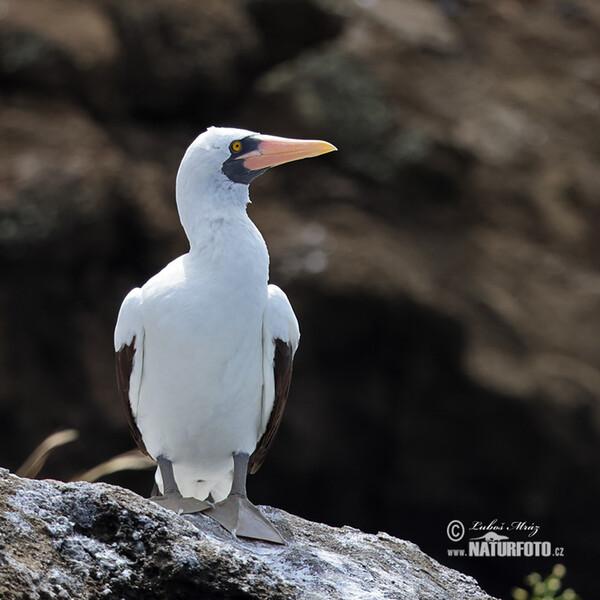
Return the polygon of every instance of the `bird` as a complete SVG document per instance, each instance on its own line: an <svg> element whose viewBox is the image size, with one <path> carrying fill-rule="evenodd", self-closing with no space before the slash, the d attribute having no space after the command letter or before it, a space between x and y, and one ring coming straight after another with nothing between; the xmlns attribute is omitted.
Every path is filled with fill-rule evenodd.
<svg viewBox="0 0 600 600"><path fill-rule="evenodd" d="M247 498L246 477L260 468L279 428L290 387L293 359L300 340L299 324L286 294L269 280L269 255L263 236L247 214L250 182L274 166L335 151L336 147L326 141L292 139L226 127L209 127L193 141L184 154L176 176L175 197L181 224L189 242L189 251L171 262L144 284L129 291L120 308L114 334L118 386L131 432L140 449L156 461L154 502L178 513L204 513L219 522L234 535L283 544L280 533Z"/></svg>

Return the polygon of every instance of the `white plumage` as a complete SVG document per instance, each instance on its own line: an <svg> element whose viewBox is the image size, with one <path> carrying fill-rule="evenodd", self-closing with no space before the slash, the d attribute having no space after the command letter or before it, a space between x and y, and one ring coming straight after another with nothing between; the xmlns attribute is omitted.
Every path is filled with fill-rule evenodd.
<svg viewBox="0 0 600 600"><path fill-rule="evenodd" d="M241 167L231 144L236 140L278 140L247 131L224 128L211 128L197 138L186 152L177 176L176 195L181 221L190 242L190 251L172 262L140 288L131 291L122 304L114 335L115 351L131 346L135 351L128 390L131 412L149 454L154 458L165 455L173 464L175 479L183 495L204 499L210 495L217 501L224 499L231 490L234 452L252 453L265 430L273 409L275 390L273 366L276 339L283 340L295 353L300 337L297 320L285 294L274 285L268 285L269 256L263 238L245 211L249 200L246 168L241 175L226 175L225 164ZM243 154L263 160L256 149ZM162 491L161 473L157 469L156 480Z"/></svg>

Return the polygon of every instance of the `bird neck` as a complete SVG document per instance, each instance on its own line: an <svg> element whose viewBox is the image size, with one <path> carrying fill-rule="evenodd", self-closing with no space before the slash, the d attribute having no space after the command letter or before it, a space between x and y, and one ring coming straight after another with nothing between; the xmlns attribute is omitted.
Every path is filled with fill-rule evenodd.
<svg viewBox="0 0 600 600"><path fill-rule="evenodd" d="M246 206L250 202L247 185L236 184L232 182L212 182L207 185L190 187L178 181L176 192L177 205L181 223L190 243L190 247L192 251L205 245L213 237L216 230L223 227L229 229L237 224L241 225L250 221L246 211Z"/></svg>
<svg viewBox="0 0 600 600"><path fill-rule="evenodd" d="M197 222L193 233L187 233L190 240L190 249L185 262L190 268L190 273L199 272L218 278L221 282L228 281L238 290L258 287L262 290L267 285L269 274L269 257L265 241L260 232L244 210L222 217L206 218Z"/></svg>

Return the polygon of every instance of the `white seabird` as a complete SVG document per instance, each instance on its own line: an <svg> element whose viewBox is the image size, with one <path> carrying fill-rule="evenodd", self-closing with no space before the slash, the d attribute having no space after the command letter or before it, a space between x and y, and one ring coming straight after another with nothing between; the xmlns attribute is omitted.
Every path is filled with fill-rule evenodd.
<svg viewBox="0 0 600 600"><path fill-rule="evenodd" d="M263 237L247 215L249 182L272 166L336 150L330 143L316 140L298 140L262 135L241 129L209 128L193 142L184 155L176 180L176 200L181 222L190 243L190 252L175 259L140 288L135 288L127 295L120 309L114 336L119 386L132 432L140 448L157 461L156 483L161 494L153 500L178 512L207 512L235 534L278 542L283 541L277 532L245 497L246 473L258 471L277 431L288 394L294 356L300 337L297 319L283 290L268 284L269 258Z"/></svg>

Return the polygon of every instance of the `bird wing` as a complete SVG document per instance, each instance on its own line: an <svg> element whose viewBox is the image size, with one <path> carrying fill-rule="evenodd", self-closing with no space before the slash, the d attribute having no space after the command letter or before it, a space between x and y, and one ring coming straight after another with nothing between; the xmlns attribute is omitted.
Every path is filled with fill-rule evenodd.
<svg viewBox="0 0 600 600"><path fill-rule="evenodd" d="M134 288L126 297L121 306L118 317L114 335L114 344L116 355L116 363L117 381L119 390L128 421L129 428L138 446L143 453L148 454L139 429L136 422L139 400L139 395L142 372L144 348L144 332L141 309L141 288Z"/></svg>
<svg viewBox="0 0 600 600"><path fill-rule="evenodd" d="M300 334L297 320L287 297L281 289L274 285L268 285L268 301L263 320L263 360L264 378L260 435L258 443L250 458L248 472L255 473L260 468L271 446L281 422L290 387L293 358L299 342Z"/></svg>

